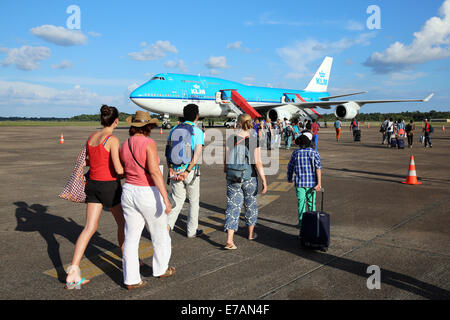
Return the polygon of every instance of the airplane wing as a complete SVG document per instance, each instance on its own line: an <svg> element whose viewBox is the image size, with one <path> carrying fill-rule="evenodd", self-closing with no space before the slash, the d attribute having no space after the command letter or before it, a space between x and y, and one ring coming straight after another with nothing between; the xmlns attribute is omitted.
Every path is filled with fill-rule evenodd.
<svg viewBox="0 0 450 320"><path fill-rule="evenodd" d="M332 105L339 105L344 104L350 102L349 100L345 101L325 101L307 102L293 103L294 106L301 107L312 108L319 107L325 109L330 109ZM408 102L428 102L434 94L434 92L424 99L412 99L390 100L351 100L361 106L365 104L384 103Z"/></svg>
<svg viewBox="0 0 450 320"><path fill-rule="evenodd" d="M307 102L289 103L285 103L254 106L255 109L263 111L267 111L273 108L283 106L288 104L293 105L299 108L315 108L319 107L323 109L331 109L331 106L344 104L350 102L350 100L335 101L315 101ZM409 102L428 102L434 94L434 92L424 99L411 99L389 100L351 100L361 106L365 104L384 103ZM328 99L335 98L333 97L328 97Z"/></svg>
<svg viewBox="0 0 450 320"><path fill-rule="evenodd" d="M367 93L367 91L363 91L361 92L351 93L347 94L332 96L325 97L319 98L321 101L328 101L328 100L337 98L349 96L356 95L360 94Z"/></svg>

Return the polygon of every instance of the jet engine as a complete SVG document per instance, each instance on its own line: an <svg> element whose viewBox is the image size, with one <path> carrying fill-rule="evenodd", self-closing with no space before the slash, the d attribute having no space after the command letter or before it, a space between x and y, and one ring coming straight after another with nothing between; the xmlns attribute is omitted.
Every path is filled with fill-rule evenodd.
<svg viewBox="0 0 450 320"><path fill-rule="evenodd" d="M359 113L360 107L360 105L355 102L351 101L344 104L340 105L338 105L335 109L335 113L336 117L343 119L348 120L355 118Z"/></svg>
<svg viewBox="0 0 450 320"><path fill-rule="evenodd" d="M276 107L278 108L274 108L269 111L268 116L271 120L272 122L276 122L278 120L283 121L285 117L286 118L289 120L292 116L291 112L285 110L285 107Z"/></svg>

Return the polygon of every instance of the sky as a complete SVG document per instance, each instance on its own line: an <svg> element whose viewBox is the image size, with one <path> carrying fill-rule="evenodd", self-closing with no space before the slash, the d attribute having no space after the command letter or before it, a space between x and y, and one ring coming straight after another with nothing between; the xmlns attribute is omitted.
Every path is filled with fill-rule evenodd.
<svg viewBox="0 0 450 320"><path fill-rule="evenodd" d="M129 100L129 93L157 73L170 72L213 76L252 85L294 89L304 89L325 57L332 56L334 60L328 88L331 95L368 91L355 99L421 99L434 92L436 96L428 103L375 104L362 106L361 112L450 111L450 0L409 1L399 0L283 1L247 0L231 1L133 1L75 1L49 1L1 0L0 5L0 116L47 117L68 117L80 114L96 114L102 104L114 105L122 112L134 113L139 108Z"/></svg>

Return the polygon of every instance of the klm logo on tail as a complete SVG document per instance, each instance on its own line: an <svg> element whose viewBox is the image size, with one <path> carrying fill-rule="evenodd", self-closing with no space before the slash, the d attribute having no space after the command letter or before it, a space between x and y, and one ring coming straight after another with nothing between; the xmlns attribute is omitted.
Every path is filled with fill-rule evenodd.
<svg viewBox="0 0 450 320"><path fill-rule="evenodd" d="M319 77L316 78L316 82L317 84L322 86L326 86L328 85L328 81L325 76L326 76L326 73L324 72L319 72Z"/></svg>

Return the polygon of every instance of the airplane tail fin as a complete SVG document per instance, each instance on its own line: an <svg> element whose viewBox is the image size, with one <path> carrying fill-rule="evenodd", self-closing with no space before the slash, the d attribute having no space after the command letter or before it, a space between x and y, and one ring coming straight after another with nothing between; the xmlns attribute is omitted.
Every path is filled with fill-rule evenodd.
<svg viewBox="0 0 450 320"><path fill-rule="evenodd" d="M330 74L333 61L333 57L325 57L325 58L317 71L312 79L304 90L306 91L315 92L327 92L327 90Z"/></svg>

